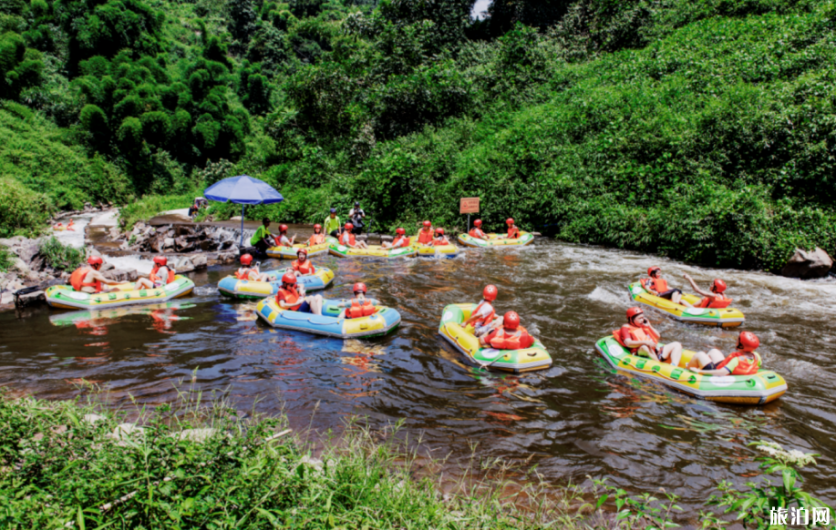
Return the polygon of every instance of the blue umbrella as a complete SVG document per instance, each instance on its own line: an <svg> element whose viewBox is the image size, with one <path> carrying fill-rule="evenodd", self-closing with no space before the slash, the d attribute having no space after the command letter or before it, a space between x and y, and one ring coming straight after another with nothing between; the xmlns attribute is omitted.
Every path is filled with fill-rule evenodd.
<svg viewBox="0 0 836 530"><path fill-rule="evenodd" d="M211 186L204 191L204 195L207 199L220 202L231 202L235 204L242 204L241 225L241 247L243 247L244 215L245 205L269 204L278 203L284 200L282 195L268 184L258 179L246 175L242 175L224 179Z"/></svg>

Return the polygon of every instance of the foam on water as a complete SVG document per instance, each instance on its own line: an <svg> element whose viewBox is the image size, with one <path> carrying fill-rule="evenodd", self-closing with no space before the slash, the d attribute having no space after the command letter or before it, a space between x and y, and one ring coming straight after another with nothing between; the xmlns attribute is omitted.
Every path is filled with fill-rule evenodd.
<svg viewBox="0 0 836 530"><path fill-rule="evenodd" d="M141 274L146 275L150 273L153 267L153 261L146 259L144 259L137 255L131 256L106 256L105 258L106 262L114 265L116 269L125 270L135 270Z"/></svg>
<svg viewBox="0 0 836 530"><path fill-rule="evenodd" d="M87 225L91 222L92 215L87 214L72 217L73 223L73 230L53 231L53 235L63 244L74 248L82 248L85 243L85 232ZM70 220L64 220L63 224L67 224Z"/></svg>
<svg viewBox="0 0 836 530"><path fill-rule="evenodd" d="M627 298L623 291L617 295L608 289L600 286L598 286L590 293L586 297L594 301L601 302L612 305L621 307L627 303Z"/></svg>

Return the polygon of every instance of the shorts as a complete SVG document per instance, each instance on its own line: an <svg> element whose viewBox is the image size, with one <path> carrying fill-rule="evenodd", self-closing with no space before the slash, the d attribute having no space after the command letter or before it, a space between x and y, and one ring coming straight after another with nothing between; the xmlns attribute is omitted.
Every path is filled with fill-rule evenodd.
<svg viewBox="0 0 836 530"><path fill-rule="evenodd" d="M671 299L673 294L676 293L682 294L680 289L671 289L669 290L664 292L657 295L661 298L670 300Z"/></svg>
<svg viewBox="0 0 836 530"><path fill-rule="evenodd" d="M491 326L492 325L488 324L487 325L483 325L474 327L474 335L478 337L479 337L491 330Z"/></svg>
<svg viewBox="0 0 836 530"><path fill-rule="evenodd" d="M305 300L296 310L297 312L310 313L312 312L309 303Z"/></svg>
<svg viewBox="0 0 836 530"><path fill-rule="evenodd" d="M716 370L717 368L715 363L713 362L711 362L702 367L702 370Z"/></svg>

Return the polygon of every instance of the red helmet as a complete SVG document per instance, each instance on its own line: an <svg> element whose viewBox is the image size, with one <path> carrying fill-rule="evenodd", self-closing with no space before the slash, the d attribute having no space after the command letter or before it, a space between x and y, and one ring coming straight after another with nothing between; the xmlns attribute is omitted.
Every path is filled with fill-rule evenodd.
<svg viewBox="0 0 836 530"><path fill-rule="evenodd" d="M444 235L444 229L442 228L437 228L436 230L436 234L440 235Z"/></svg>
<svg viewBox="0 0 836 530"><path fill-rule="evenodd" d="M643 310L641 308L637 307L632 307L627 310L626 314L628 322L630 322L634 317L638 315L643 314Z"/></svg>
<svg viewBox="0 0 836 530"><path fill-rule="evenodd" d="M315 223L314 228L315 233L317 233L321 232L322 228L322 225L320 224L316 224Z"/></svg>
<svg viewBox="0 0 836 530"><path fill-rule="evenodd" d="M396 230L396 234L399 235L405 235L405 229L403 228L397 228Z"/></svg>
<svg viewBox="0 0 836 530"><path fill-rule="evenodd" d="M299 248L297 252L297 256L299 256L303 254L307 257L308 251L304 248Z"/></svg>
<svg viewBox="0 0 836 530"><path fill-rule="evenodd" d="M353 292L356 294L357 292L361 292L365 293L367 292L367 288L365 284L361 282L359 282L354 284L353 288Z"/></svg>
<svg viewBox="0 0 836 530"><path fill-rule="evenodd" d="M514 219L512 218L510 218L506 220L506 224L509 225L513 225L514 223Z"/></svg>
<svg viewBox="0 0 836 530"><path fill-rule="evenodd" d="M748 352L752 352L758 347L760 343L758 337L753 333L748 331L740 332L738 343L738 348L744 351Z"/></svg>
<svg viewBox="0 0 836 530"><path fill-rule="evenodd" d="M518 328L520 323L520 318L518 314L514 311L508 311L504 316L504 327L509 329L514 330Z"/></svg>
<svg viewBox="0 0 836 530"><path fill-rule="evenodd" d="M727 286L725 282L721 279L715 279L713 283L712 288L715 292L719 293L723 293L727 288Z"/></svg>
<svg viewBox="0 0 836 530"><path fill-rule="evenodd" d="M296 275L291 272L286 272L282 277L282 282L285 284L289 284L293 285L297 283Z"/></svg>
<svg viewBox="0 0 836 530"><path fill-rule="evenodd" d="M164 256L156 256L152 259L154 263L160 266L166 266L167 264L167 258Z"/></svg>
<svg viewBox="0 0 836 530"><path fill-rule="evenodd" d="M474 221L474 226L478 227L482 226L482 220L480 219L478 219Z"/></svg>
<svg viewBox="0 0 836 530"><path fill-rule="evenodd" d="M483 298L488 301L492 301L496 299L498 295L498 288L494 285L490 284L485 286L483 290Z"/></svg>
<svg viewBox="0 0 836 530"><path fill-rule="evenodd" d="M432 226L431 222L429 220L425 220L423 223L423 226L426 228L428 228Z"/></svg>
<svg viewBox="0 0 836 530"><path fill-rule="evenodd" d="M352 223L346 223L345 225L345 229L348 230L353 230L354 226Z"/></svg>
<svg viewBox="0 0 836 530"><path fill-rule="evenodd" d="M654 272L661 271L661 268L657 266L652 266L647 269L648 276L652 276Z"/></svg>
<svg viewBox="0 0 836 530"><path fill-rule="evenodd" d="M253 260L253 258L251 254L245 254L240 257L240 260L241 264L246 266L251 264Z"/></svg>
<svg viewBox="0 0 836 530"><path fill-rule="evenodd" d="M101 266L103 263L103 259L99 256L90 256L87 261L89 265L96 266Z"/></svg>
<svg viewBox="0 0 836 530"><path fill-rule="evenodd" d="M279 228L281 234L282 233L287 232L288 228L289 227L285 224L281 224Z"/></svg>

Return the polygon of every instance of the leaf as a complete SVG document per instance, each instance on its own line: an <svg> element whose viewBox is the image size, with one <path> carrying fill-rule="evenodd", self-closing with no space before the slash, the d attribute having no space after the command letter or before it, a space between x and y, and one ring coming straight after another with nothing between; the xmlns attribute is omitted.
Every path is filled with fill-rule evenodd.
<svg viewBox="0 0 836 530"><path fill-rule="evenodd" d="M792 489L795 483L795 478L793 474L790 470L783 470L782 474L783 480L783 485L786 492L789 493Z"/></svg>
<svg viewBox="0 0 836 530"><path fill-rule="evenodd" d="M608 499L609 495L605 494L603 496L599 498L596 504L595 508L596 510L600 508Z"/></svg>
<svg viewBox="0 0 836 530"><path fill-rule="evenodd" d="M78 525L80 530L85 530L85 523L82 509L79 505L77 512L77 517L76 515L77 523Z"/></svg>

